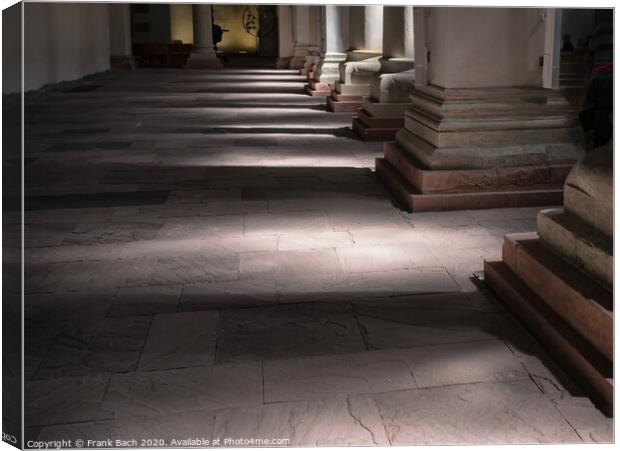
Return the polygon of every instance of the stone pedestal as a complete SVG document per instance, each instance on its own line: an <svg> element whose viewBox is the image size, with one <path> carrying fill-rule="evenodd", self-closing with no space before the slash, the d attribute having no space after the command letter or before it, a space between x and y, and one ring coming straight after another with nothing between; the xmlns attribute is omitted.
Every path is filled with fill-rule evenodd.
<svg viewBox="0 0 620 451"><path fill-rule="evenodd" d="M217 56L213 42L212 25L212 14L211 5L203 4L205 5L193 5L194 39L194 46L189 58L184 67L188 69L220 69L223 67Z"/></svg>
<svg viewBox="0 0 620 451"><path fill-rule="evenodd" d="M349 46L348 32L349 26L349 7L345 6L325 5L321 11L321 29L323 38L320 57L313 69L308 75L308 85L306 89L309 95L327 97L334 86L335 81L339 79L339 64L345 61L347 56L346 52Z"/></svg>
<svg viewBox="0 0 620 451"><path fill-rule="evenodd" d="M331 91L334 87L335 81L339 79L339 63L346 61L346 53L324 53L319 60L314 69L308 84L307 91L309 95L316 96L321 96L325 97L329 96Z"/></svg>
<svg viewBox="0 0 620 451"><path fill-rule="evenodd" d="M381 64L379 60L381 56L380 52L360 50L355 50L347 53L347 60L339 65L339 79L334 82L334 88L331 90L330 95L327 99L327 106L329 111L338 112L353 112L361 106L364 97L369 95L371 77L380 70Z"/></svg>
<svg viewBox="0 0 620 451"><path fill-rule="evenodd" d="M415 79L415 71L411 69L400 72L377 74L371 81L369 97L363 100L361 109L353 119L352 128L359 137L366 141L391 141L395 139L396 134L404 125L404 112L410 104L409 93L413 90ZM413 61L407 65L412 68Z"/></svg>
<svg viewBox="0 0 620 451"><path fill-rule="evenodd" d="M412 105L405 111L404 126L396 135L396 142L385 144L385 157L377 160L377 174L408 211L421 211L528 206L562 204L562 186L570 168L584 153L577 143L575 118L567 112L567 101L558 92L539 88L490 88L446 89L431 85L414 87L410 97Z"/></svg>
<svg viewBox="0 0 620 451"><path fill-rule="evenodd" d="M383 6L351 6L349 13L349 49L346 61L339 64L339 78L335 82L327 101L327 110L335 112L352 112L361 106L363 97L369 96L370 80L373 74L379 71L381 67L379 60L382 56L383 22Z"/></svg>
<svg viewBox="0 0 620 451"><path fill-rule="evenodd" d="M565 185L564 209L540 211L536 227L539 233L506 235L501 262L485 262L485 281L507 306L518 315L558 361L580 384L582 388L605 414L611 415L613 407L613 178L613 162L611 144L590 153L571 170Z"/></svg>

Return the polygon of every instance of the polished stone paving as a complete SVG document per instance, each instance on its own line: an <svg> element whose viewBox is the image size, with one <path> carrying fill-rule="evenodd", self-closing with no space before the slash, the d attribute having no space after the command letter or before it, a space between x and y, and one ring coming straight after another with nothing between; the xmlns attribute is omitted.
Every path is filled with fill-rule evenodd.
<svg viewBox="0 0 620 451"><path fill-rule="evenodd" d="M360 142L350 131L351 115L326 113L323 99L305 96L303 78L291 71L230 69L219 71L142 70L106 73L87 82L97 88L51 93L28 100L26 108L26 358L26 400L27 438L138 439L181 439L268 438L289 440L291 446L534 443L612 441L612 421L599 413L509 313L470 277L487 259L499 258L504 233L534 230L536 208L408 214L398 209L373 174L374 158L382 154L381 144Z"/></svg>

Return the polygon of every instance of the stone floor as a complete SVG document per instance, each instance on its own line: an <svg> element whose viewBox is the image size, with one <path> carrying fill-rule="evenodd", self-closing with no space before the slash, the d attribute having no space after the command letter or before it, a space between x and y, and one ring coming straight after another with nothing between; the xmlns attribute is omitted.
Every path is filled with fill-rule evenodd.
<svg viewBox="0 0 620 451"><path fill-rule="evenodd" d="M374 445L528 443L612 441L612 421L599 414L508 312L470 278L486 259L499 258L504 233L534 230L536 208L408 214L398 209L373 174L374 158L382 153L381 143L362 143L350 132L351 114L326 113L323 99L303 95L303 78L288 70L229 69L220 71L141 70L103 74L74 89L30 98L26 108L26 397L27 439L164 439L149 444L172 446L171 439L246 439L235 444L257 445L250 439L274 439L273 445Z"/></svg>

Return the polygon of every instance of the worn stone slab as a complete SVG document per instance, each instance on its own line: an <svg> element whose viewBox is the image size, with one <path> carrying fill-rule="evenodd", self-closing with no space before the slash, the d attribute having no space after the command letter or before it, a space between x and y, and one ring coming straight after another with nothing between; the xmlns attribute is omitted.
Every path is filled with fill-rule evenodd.
<svg viewBox="0 0 620 451"><path fill-rule="evenodd" d="M152 415L140 417L100 421L75 423L64 425L45 426L36 437L38 441L70 440L74 443L79 438L86 444L91 440L89 448L109 448L108 440L112 438L112 445L117 446L117 439L121 441L118 446L143 446L168 448L193 446L190 442L186 442L189 438L211 440L214 420L214 413L210 411L198 410L161 415ZM130 439L135 439L137 443L133 444Z"/></svg>
<svg viewBox="0 0 620 451"><path fill-rule="evenodd" d="M113 411L115 417L139 416L191 411L196 410L209 410L240 406L257 405L262 404L262 379L260 363L237 363L214 366L160 371L153 371L113 375L103 403L105 408Z"/></svg>
<svg viewBox="0 0 620 451"><path fill-rule="evenodd" d="M107 315L113 317L118 317L148 315L175 312L179 303L182 285L162 285L160 286L152 286L121 288L115 294Z"/></svg>
<svg viewBox="0 0 620 451"><path fill-rule="evenodd" d="M65 376L71 377L132 371L136 368L151 322L151 317L128 317L126 318L95 318L88 321L84 320L74 321L65 325L57 337L53 346L35 374L34 379L49 379Z"/></svg>
<svg viewBox="0 0 620 451"><path fill-rule="evenodd" d="M336 251L344 269L346 272L357 273L406 269L418 267L424 267L439 266L439 263L428 246L422 242L408 242L410 243L361 246L355 246L348 248L337 248Z"/></svg>
<svg viewBox="0 0 620 451"><path fill-rule="evenodd" d="M529 380L504 383L481 383L388 393L375 396L392 445L456 444L463 445L478 445L524 443L577 443L582 441L547 398L543 397L537 387Z"/></svg>
<svg viewBox="0 0 620 451"><path fill-rule="evenodd" d="M315 446L372 446L389 444L379 413L373 400L367 397L352 397L304 402L268 404L260 407L233 409L217 412L213 435L227 437L270 437L288 439L287 445L304 447Z"/></svg>
<svg viewBox="0 0 620 451"><path fill-rule="evenodd" d="M231 308L273 304L277 302L276 285L275 280L249 279L236 281L208 283L184 285L179 304L179 311L189 311L212 310L223 308Z"/></svg>
<svg viewBox="0 0 620 451"><path fill-rule="evenodd" d="M307 356L329 354L340 354L366 350L365 346L353 313L346 304L303 303L222 311L221 323L219 328L217 362L269 359L296 356Z"/></svg>
<svg viewBox="0 0 620 451"><path fill-rule="evenodd" d="M342 272L341 266L334 249L325 249L323 250L295 251L263 252L245 253L240 255L239 278L243 280L248 279L260 279L275 280L285 278L308 275L320 275L337 274Z"/></svg>
<svg viewBox="0 0 620 451"><path fill-rule="evenodd" d="M114 415L113 411L102 406L103 397L109 381L109 376L98 376L71 378L64 377L43 381L28 381L25 387L25 425L34 426L83 421L89 421L112 418Z"/></svg>
<svg viewBox="0 0 620 451"><path fill-rule="evenodd" d="M160 369L193 367L198 366L208 366L214 364L217 332L217 325L219 318L219 312L184 312L180 313L157 314L153 319L145 345L138 364L138 371L144 371Z"/></svg>

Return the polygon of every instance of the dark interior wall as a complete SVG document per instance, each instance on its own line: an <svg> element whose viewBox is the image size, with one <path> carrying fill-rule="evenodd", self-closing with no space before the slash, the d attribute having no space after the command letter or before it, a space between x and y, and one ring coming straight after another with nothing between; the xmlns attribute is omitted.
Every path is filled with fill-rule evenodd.
<svg viewBox="0 0 620 451"><path fill-rule="evenodd" d="M595 26L595 22L596 10L592 9L564 9L562 12L562 35L570 34L571 41L575 47L582 47L585 43L588 37L592 32Z"/></svg>
<svg viewBox="0 0 620 451"><path fill-rule="evenodd" d="M131 7L132 33L132 42L137 43L153 42L162 43L167 43L171 41L170 12L170 5L166 4L133 4Z"/></svg>
<svg viewBox="0 0 620 451"><path fill-rule="evenodd" d="M259 52L261 56L274 57L278 57L278 48L279 44L278 39L278 24L277 7L274 5L264 5L259 7L261 35L259 39Z"/></svg>

